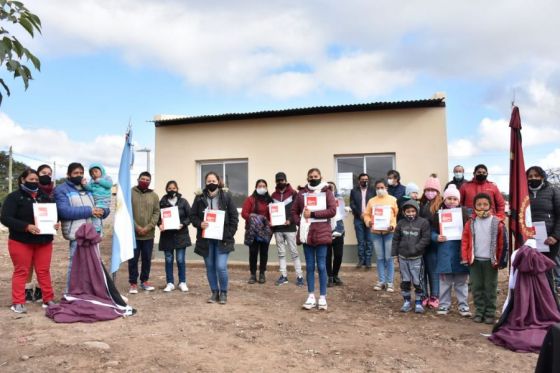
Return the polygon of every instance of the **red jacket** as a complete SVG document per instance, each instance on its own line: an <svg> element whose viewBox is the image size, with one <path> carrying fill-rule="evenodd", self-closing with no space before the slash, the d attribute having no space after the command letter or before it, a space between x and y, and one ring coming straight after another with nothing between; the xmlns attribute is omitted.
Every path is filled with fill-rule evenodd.
<svg viewBox="0 0 560 373"><path fill-rule="evenodd" d="M321 191L322 192L326 193L326 201L327 209L313 212L313 217L320 219L327 219L327 222L317 222L311 224L308 233L307 244L311 246L326 245L330 245L332 242L332 230L330 220L332 218L336 215L337 205L334 195L326 185ZM305 208L304 194L311 192L306 186L300 190L296 197L295 201L292 206L292 218L299 227L302 213ZM297 238L298 244L301 244L298 230Z"/></svg>
<svg viewBox="0 0 560 373"><path fill-rule="evenodd" d="M492 257L490 259L493 267L497 269L500 268L504 268L507 264L508 244L507 231L504 222L496 217L492 216L491 219L497 219L498 223L496 235L496 247L490 249ZM475 218L470 218L464 226L461 243L461 263L463 264L472 265L474 261L474 238L473 227Z"/></svg>
<svg viewBox="0 0 560 373"><path fill-rule="evenodd" d="M243 218L246 221L245 226L246 229L248 226L248 221L251 213L255 213L259 215L265 216L268 221L270 221L270 216L268 206L268 204L264 198L256 198L253 194L244 201L242 208L241 214ZM256 202L256 207L254 206Z"/></svg>
<svg viewBox="0 0 560 373"><path fill-rule="evenodd" d="M492 182L486 181L480 183L473 178L472 180L463 184L460 189L461 204L469 209L474 209L474 197L480 193L485 193L489 195L491 199L491 210L493 214L502 220L505 220L505 202L503 197L496 184Z"/></svg>

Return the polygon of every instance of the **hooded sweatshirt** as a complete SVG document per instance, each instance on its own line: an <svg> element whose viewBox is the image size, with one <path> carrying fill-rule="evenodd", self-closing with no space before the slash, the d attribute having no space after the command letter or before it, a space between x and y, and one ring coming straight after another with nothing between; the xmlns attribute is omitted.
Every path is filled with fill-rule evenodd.
<svg viewBox="0 0 560 373"><path fill-rule="evenodd" d="M105 169L100 163L94 163L90 165L88 172L89 172L91 176L91 171L93 168L97 168L101 170L101 176L96 181L92 177L88 183L83 187L92 193L95 203L96 207L101 207L106 208L110 207L112 194L112 190L113 182L110 176L107 175Z"/></svg>
<svg viewBox="0 0 560 373"><path fill-rule="evenodd" d="M271 196L274 203L283 202L285 207L286 219L291 222L289 225L281 226L274 226L273 229L274 232L297 232L297 227L294 221L291 216L292 205L298 193L293 189L288 182L284 191L282 192L277 187Z"/></svg>
<svg viewBox="0 0 560 373"><path fill-rule="evenodd" d="M399 256L407 259L420 257L423 255L426 248L430 243L431 239L431 231L429 221L419 216L419 207L417 201L409 200L403 204L403 211L410 207L416 208L416 217L411 221L405 218L399 221L394 232L392 244L392 256Z"/></svg>

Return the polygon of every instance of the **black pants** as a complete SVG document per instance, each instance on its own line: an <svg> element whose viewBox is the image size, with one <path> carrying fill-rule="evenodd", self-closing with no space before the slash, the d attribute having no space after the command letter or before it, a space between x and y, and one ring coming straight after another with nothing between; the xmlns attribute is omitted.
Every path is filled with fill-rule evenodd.
<svg viewBox="0 0 560 373"><path fill-rule="evenodd" d="M249 247L249 259L250 271L252 275L256 275L257 267L257 260L260 252L260 261L259 272L266 273L266 269L268 260L268 255L269 243L258 242L254 241Z"/></svg>
<svg viewBox="0 0 560 373"><path fill-rule="evenodd" d="M146 240L136 240L136 248L134 251L134 257L128 261L129 275L129 284L137 284L138 278L138 261L141 257L141 266L140 281L144 282L148 281L150 273L152 256L153 247L154 243L154 239L150 239Z"/></svg>
<svg viewBox="0 0 560 373"><path fill-rule="evenodd" d="M340 236L333 239L332 244L327 247L326 266L327 273L328 277L337 277L341 266L343 254L344 236Z"/></svg>

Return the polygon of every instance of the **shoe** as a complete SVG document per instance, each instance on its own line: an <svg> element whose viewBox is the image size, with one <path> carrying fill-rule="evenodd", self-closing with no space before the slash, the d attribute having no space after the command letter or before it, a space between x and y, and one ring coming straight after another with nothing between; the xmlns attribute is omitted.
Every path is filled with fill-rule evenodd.
<svg viewBox="0 0 560 373"><path fill-rule="evenodd" d="M333 281L335 285L336 286L340 286L344 285L343 281L338 277L336 276L333 277Z"/></svg>
<svg viewBox="0 0 560 373"><path fill-rule="evenodd" d="M333 277L328 277L327 287L333 287L334 285L334 281Z"/></svg>
<svg viewBox="0 0 560 373"><path fill-rule="evenodd" d="M306 301L303 305L302 307L305 309L310 310L316 307L317 304L316 301L315 297L313 295L309 295Z"/></svg>
<svg viewBox="0 0 560 373"><path fill-rule="evenodd" d="M261 272L260 271L259 276L258 280L259 284L263 284L266 283L266 277L264 272Z"/></svg>
<svg viewBox="0 0 560 373"><path fill-rule="evenodd" d="M28 303L33 302L34 298L33 299L34 294L33 293L33 289L25 289L25 299L26 303Z"/></svg>
<svg viewBox="0 0 560 373"><path fill-rule="evenodd" d="M460 308L459 309L459 314L463 317L471 317L472 315L468 307L462 307Z"/></svg>
<svg viewBox="0 0 560 373"><path fill-rule="evenodd" d="M38 303L42 303L42 292L41 288L37 287L36 287L34 292L34 296L33 297L35 302Z"/></svg>
<svg viewBox="0 0 560 373"><path fill-rule="evenodd" d="M172 283L167 283L166 287L162 290L165 292L170 292L174 290L175 288L174 284Z"/></svg>
<svg viewBox="0 0 560 373"><path fill-rule="evenodd" d="M431 296L428 301L428 307L430 308L437 309L439 306L439 299L437 297L433 296Z"/></svg>
<svg viewBox="0 0 560 373"><path fill-rule="evenodd" d="M484 319L484 323L487 324L491 324L489 325L495 324L495 317L489 316L490 317L485 317Z"/></svg>
<svg viewBox="0 0 560 373"><path fill-rule="evenodd" d="M384 284L380 282L379 282L374 286L374 290L376 291L380 291L384 289L385 288L385 284Z"/></svg>
<svg viewBox="0 0 560 373"><path fill-rule="evenodd" d="M227 292L220 292L219 295L219 304L224 305L227 303Z"/></svg>
<svg viewBox="0 0 560 373"><path fill-rule="evenodd" d="M412 308L410 300L405 300L400 310L400 312L407 313L405 312L409 312L413 309Z"/></svg>
<svg viewBox="0 0 560 373"><path fill-rule="evenodd" d="M472 318L473 322L478 323L482 323L483 321L483 317L479 315L476 315Z"/></svg>
<svg viewBox="0 0 560 373"><path fill-rule="evenodd" d="M357 263L355 268L357 269L361 269L363 265L362 263Z"/></svg>
<svg viewBox="0 0 560 373"><path fill-rule="evenodd" d="M22 304L13 304L10 309L14 312L17 313L27 313L27 311L26 307Z"/></svg>
<svg viewBox="0 0 560 373"><path fill-rule="evenodd" d="M319 310L327 310L328 307L327 304L326 298L322 297L320 297L317 306Z"/></svg>
<svg viewBox="0 0 560 373"><path fill-rule="evenodd" d="M248 281L249 284L255 284L257 282L256 275L251 275L249 280Z"/></svg>
<svg viewBox="0 0 560 373"><path fill-rule="evenodd" d="M129 293L130 294L137 294L138 292L138 288L137 284L130 284Z"/></svg>
<svg viewBox="0 0 560 373"><path fill-rule="evenodd" d="M146 281L146 282L141 283L140 287L145 291L152 291L156 289L150 284L150 283Z"/></svg>
<svg viewBox="0 0 560 373"><path fill-rule="evenodd" d="M301 277L297 277L296 282L296 286L301 287L305 286L304 285L304 281L303 277L299 276Z"/></svg>
<svg viewBox="0 0 560 373"><path fill-rule="evenodd" d="M394 288L392 283L388 283L390 284L387 284L386 289L387 292L392 292L390 293L394 292Z"/></svg>
<svg viewBox="0 0 560 373"><path fill-rule="evenodd" d="M429 298L425 297L427 298L423 298L422 301L422 306L425 308L427 308L428 304Z"/></svg>
<svg viewBox="0 0 560 373"><path fill-rule="evenodd" d="M52 301L49 301L45 303L42 304L42 308L48 308L48 307L56 305L56 303L55 302L51 300Z"/></svg>
<svg viewBox="0 0 560 373"><path fill-rule="evenodd" d="M281 275L275 283L276 286L278 286L288 283L288 278L282 275Z"/></svg>
<svg viewBox="0 0 560 373"><path fill-rule="evenodd" d="M423 314L425 311L424 307L423 307L421 302L419 301L418 300L415 304L415 307L414 312L419 314Z"/></svg>
<svg viewBox="0 0 560 373"><path fill-rule="evenodd" d="M366 271L370 271L372 267L371 265L365 265L364 270Z"/></svg>
<svg viewBox="0 0 560 373"><path fill-rule="evenodd" d="M180 282L178 286L180 290L180 291L184 292L188 292L189 290L187 284L185 282L181 282L181 284Z"/></svg>
<svg viewBox="0 0 560 373"><path fill-rule="evenodd" d="M437 310L436 314L437 313L439 315L447 315L449 312L449 308L444 306L440 306Z"/></svg>
<svg viewBox="0 0 560 373"><path fill-rule="evenodd" d="M219 299L219 292L217 291L212 291L211 297L207 300L207 303L217 303Z"/></svg>

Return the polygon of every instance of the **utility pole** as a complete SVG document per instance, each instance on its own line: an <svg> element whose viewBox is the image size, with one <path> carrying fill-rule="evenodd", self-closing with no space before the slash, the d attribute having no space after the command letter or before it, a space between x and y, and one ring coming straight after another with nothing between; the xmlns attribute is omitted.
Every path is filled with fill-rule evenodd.
<svg viewBox="0 0 560 373"><path fill-rule="evenodd" d="M150 149L146 147L141 149L135 150L138 152L145 152L147 156L147 160L146 171L150 172L150 157L151 149Z"/></svg>
<svg viewBox="0 0 560 373"><path fill-rule="evenodd" d="M13 161L13 157L12 146L10 146L9 149L9 155L8 174L8 192L11 193L12 191L12 173Z"/></svg>
<svg viewBox="0 0 560 373"><path fill-rule="evenodd" d="M53 179L53 185L57 186L56 185L56 161L54 161L53 164L53 176L52 181Z"/></svg>

